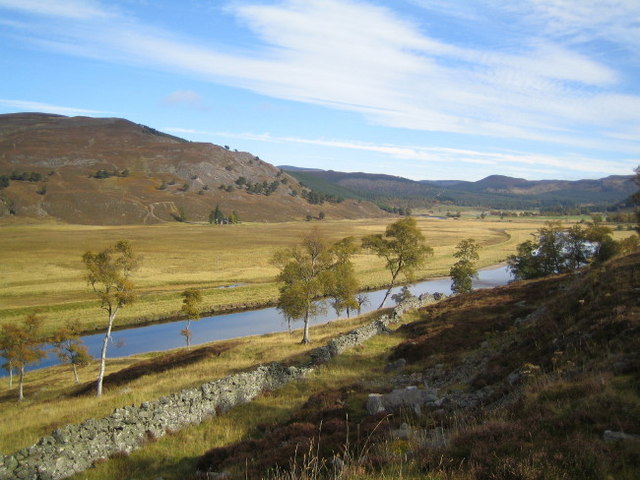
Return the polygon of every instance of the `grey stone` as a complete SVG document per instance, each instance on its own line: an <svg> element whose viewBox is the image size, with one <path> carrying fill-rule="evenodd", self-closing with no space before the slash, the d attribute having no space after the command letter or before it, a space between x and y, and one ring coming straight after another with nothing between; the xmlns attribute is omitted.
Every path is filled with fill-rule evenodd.
<svg viewBox="0 0 640 480"><path fill-rule="evenodd" d="M382 401L382 394L369 394L366 405L367 411L370 415L374 415L386 411L385 407Z"/></svg>
<svg viewBox="0 0 640 480"><path fill-rule="evenodd" d="M612 442L616 442L633 440L640 441L640 435L630 434L626 434L628 433L606 430L603 435L603 440L608 443Z"/></svg>
<svg viewBox="0 0 640 480"><path fill-rule="evenodd" d="M393 430L392 432L392 436L397 439L402 440L408 440L411 438L413 429L406 423L402 423L399 429Z"/></svg>
<svg viewBox="0 0 640 480"><path fill-rule="evenodd" d="M406 365L406 360L402 358L399 359L386 365L384 371L387 372L395 371L404 369Z"/></svg>

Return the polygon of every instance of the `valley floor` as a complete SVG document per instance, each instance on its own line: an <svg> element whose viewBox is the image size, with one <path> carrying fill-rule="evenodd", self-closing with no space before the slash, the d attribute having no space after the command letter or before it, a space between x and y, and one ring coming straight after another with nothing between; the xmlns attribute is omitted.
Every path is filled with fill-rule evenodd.
<svg viewBox="0 0 640 480"><path fill-rule="evenodd" d="M270 261L277 250L294 246L315 225L332 241L352 235L358 239L372 233L383 233L390 218L360 220L325 220L321 222L295 222L266 224L212 225L175 223L150 226L108 227L48 224L16 225L0 225L0 252L3 267L0 273L0 323L14 322L37 310L46 318L45 329L51 331L71 320L79 321L84 332L104 331L106 319L86 281L86 270L80 257L88 250L97 252L123 239L130 241L136 253L143 256L143 264L132 278L140 297L138 302L120 311L114 326L130 326L178 318L182 299L179 294L186 288L195 287L203 292L205 312L216 312L257 307L273 303L278 296L277 269ZM452 254L460 238L473 237L481 246L479 267L498 264L515 250L515 245L529 238L531 233L541 226L542 221L507 222L469 218L458 220L421 219L417 222L435 253L418 275L421 279L447 275L454 261ZM356 273L362 288L383 287L389 280L383 261L374 255L362 252L354 257ZM237 288L219 288L235 284Z"/></svg>

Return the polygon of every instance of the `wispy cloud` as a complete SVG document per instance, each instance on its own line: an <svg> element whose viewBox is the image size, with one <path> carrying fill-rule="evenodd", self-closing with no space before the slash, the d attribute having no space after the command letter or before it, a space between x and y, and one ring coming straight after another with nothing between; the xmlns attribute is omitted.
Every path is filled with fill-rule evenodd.
<svg viewBox="0 0 640 480"><path fill-rule="evenodd" d="M634 47L640 46L640 37L638 33L640 13L640 4L635 0L532 0L525 2L512 2L508 0L496 0L503 8L507 8L521 15L526 15L529 21L542 30L545 34L566 39L570 38L575 42L585 43L596 39L603 39L609 42L613 42L625 47L629 54L636 56L640 54Z"/></svg>
<svg viewBox="0 0 640 480"><path fill-rule="evenodd" d="M617 41L632 45L634 40L628 40L638 0L586 0L579 2L564 0L529 0L521 2L490 0L472 2L471 17L484 16L481 5L532 25L554 18L556 23L545 28L548 34L524 34L507 50L471 48L432 36L426 28L386 7L360 0L283 0L269 4L245 1L231 2L226 9L258 38L250 53L224 49L146 24L141 19L119 16L97 2L73 0L71 9L52 6L43 0L0 0L0 6L56 16L67 21L59 23L35 22L24 35L28 40L65 53L171 71L249 90L266 96L326 106L359 113L374 124L399 128L528 140L576 146L605 145L617 131L615 149L635 154L639 147L630 134L640 127L640 95L618 88L624 75L584 49L558 38L563 28L593 37L599 29L612 32ZM413 0L470 22L453 3L437 0ZM607 14L601 3L612 7L616 14Z"/></svg>
<svg viewBox="0 0 640 480"><path fill-rule="evenodd" d="M59 17L64 17L77 20L85 20L99 18L106 18L112 16L104 7L97 2L82 0L66 0L62 1L40 0L0 0L0 7L10 8L23 11L34 14Z"/></svg>
<svg viewBox="0 0 640 480"><path fill-rule="evenodd" d="M8 99L0 99L0 105L22 111L46 112L64 115L105 114L115 113L113 112L71 107L54 105L35 101Z"/></svg>
<svg viewBox="0 0 640 480"><path fill-rule="evenodd" d="M179 90L171 93L162 99L162 104L173 106L182 106L196 110L203 111L210 111L209 107L206 105L202 96L196 92L188 90Z"/></svg>
<svg viewBox="0 0 640 480"><path fill-rule="evenodd" d="M610 161L592 157L573 154L556 156L512 151L485 151L444 147L385 144L376 144L346 140L301 138L302 137L274 136L269 134L241 133L197 130L174 127L169 127L164 130L178 135L183 134L199 135L256 141L260 142L302 144L333 148L370 152L385 155L394 159L427 162L431 165L440 163L460 166L469 165L499 166L514 171L542 172L547 173L571 170L588 175L608 175L612 174L627 175L632 173L629 167L629 162L637 162L638 158L634 160Z"/></svg>

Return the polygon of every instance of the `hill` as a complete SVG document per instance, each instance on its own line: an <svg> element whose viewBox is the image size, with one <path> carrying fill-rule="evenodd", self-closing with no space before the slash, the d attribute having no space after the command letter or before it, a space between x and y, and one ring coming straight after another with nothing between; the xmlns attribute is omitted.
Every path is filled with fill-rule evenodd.
<svg viewBox="0 0 640 480"><path fill-rule="evenodd" d="M636 189L632 176L610 176L603 179L570 181L553 180L530 181L523 179L497 175L493 175L476 182L463 182L447 186L450 190L474 194L491 195L499 195L530 202L544 208L563 207L581 207L585 206L606 207L626 200Z"/></svg>
<svg viewBox="0 0 640 480"><path fill-rule="evenodd" d="M494 209L552 209L581 208L603 209L626 200L636 189L632 176L612 176L596 180L563 181L557 180L530 181L523 179L497 175L489 176L476 182L454 180L434 181L427 180L417 181L393 176L358 172L352 173L296 168L286 166L282 168L303 183L313 184L315 189L322 191L338 188L344 189L346 198L362 198L381 204L403 207L428 207L440 203L461 206L470 206Z"/></svg>
<svg viewBox="0 0 640 480"><path fill-rule="evenodd" d="M370 203L351 201L339 202L309 201L309 192L292 177L254 155L207 143L191 142L121 118L69 117L42 113L0 114L0 217L14 216L44 218L50 217L70 223L114 225L123 224L147 224L179 220L206 221L217 204L228 217L234 210L242 221L279 221L317 217L322 210L328 218L356 218L378 216L383 212Z"/></svg>
<svg viewBox="0 0 640 480"><path fill-rule="evenodd" d="M389 363L375 367L357 383L315 393L283 423L261 425L255 438L210 450L198 463L203 476L207 472L247 472L257 477L274 468L285 473L291 466L314 473L313 478L339 473L340 478L424 478L464 480L479 479L596 479L609 478L634 480L640 470L640 332L640 253L573 275L556 276L457 296L419 310L415 320L392 333L398 343L382 356ZM294 451L308 452L304 459L294 455ZM269 478L290 478L284 473ZM356 357L368 355L362 349Z"/></svg>

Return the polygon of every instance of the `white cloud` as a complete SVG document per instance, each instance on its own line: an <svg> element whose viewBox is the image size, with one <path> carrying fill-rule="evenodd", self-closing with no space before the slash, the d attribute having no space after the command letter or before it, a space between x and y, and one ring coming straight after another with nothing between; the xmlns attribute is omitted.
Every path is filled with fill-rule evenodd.
<svg viewBox="0 0 640 480"><path fill-rule="evenodd" d="M62 1L42 0L0 0L0 8L7 8L24 11L35 14L49 16L64 17L79 20L83 20L99 18L106 18L111 16L99 3L85 0L66 0Z"/></svg>
<svg viewBox="0 0 640 480"><path fill-rule="evenodd" d="M640 37L638 33L640 13L640 3L636 0L530 0L526 2L511 2L507 0L510 7L522 13L528 13L530 20L534 22L548 34L564 38L571 37L576 41L584 42L596 38L618 43L627 46L640 45ZM630 53L638 54L629 49Z"/></svg>
<svg viewBox="0 0 640 480"><path fill-rule="evenodd" d="M302 144L350 150L356 150L380 154L400 160L428 162L421 167L425 170L427 165L444 164L456 165L460 168L469 165L497 166L514 172L521 171L563 174L567 171L579 172L586 177L602 175L631 175L634 165L639 163L640 159L628 159L613 161L584 155L566 154L557 156L513 151L485 151L445 147L385 144L376 144L346 140L313 139L307 138L273 136L269 134L218 132L169 127L166 131L176 134L202 135L272 143L293 144ZM416 174L408 176L416 179Z"/></svg>
<svg viewBox="0 0 640 480"><path fill-rule="evenodd" d="M208 111L209 109L206 105L202 96L196 92L188 90L180 90L178 91L174 91L163 98L162 103L166 105L170 105L174 106L179 105L202 111Z"/></svg>
<svg viewBox="0 0 640 480"><path fill-rule="evenodd" d="M552 37L532 35L523 42L521 37L508 51L472 49L429 36L422 27L385 7L358 0L284 0L270 4L235 2L227 8L261 40L249 53L209 46L205 38L198 41L152 27L132 18L110 17L98 3L75 0L58 7L43 0L0 0L0 5L46 14L49 3L51 14L70 19L89 18L94 22L35 23L27 33L31 40L66 53L157 68L246 89L266 96L321 105L361 113L372 123L399 128L525 139L582 146L598 141L603 146L613 132L640 127L640 95L616 92L621 73ZM595 0L530 0L524 3L499 0L473 3L523 15L531 22L554 18L558 25L546 29L561 32L560 25L591 32L602 26L621 35L631 20L621 21L622 14L633 14L636 1L606 0L616 13L608 15ZM611 147L636 152L639 145L629 138ZM437 0L418 0L447 12L447 3ZM481 15L482 9L474 7L472 15ZM182 96L181 104L196 104ZM452 12L462 18L458 5ZM602 14L597 20L589 16Z"/></svg>
<svg viewBox="0 0 640 480"><path fill-rule="evenodd" d="M52 113L64 115L104 114L109 114L114 112L103 111L88 109L53 105L35 101L31 101L7 99L0 99L0 105L7 107L18 109L22 111L41 112Z"/></svg>

